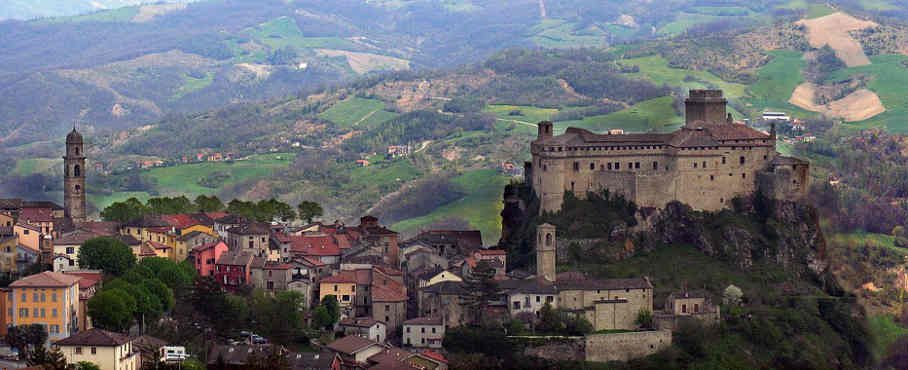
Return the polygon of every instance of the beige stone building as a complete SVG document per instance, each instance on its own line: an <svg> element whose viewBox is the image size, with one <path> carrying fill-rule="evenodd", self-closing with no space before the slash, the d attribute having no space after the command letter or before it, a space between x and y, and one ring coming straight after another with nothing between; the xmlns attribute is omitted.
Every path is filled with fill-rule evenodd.
<svg viewBox="0 0 908 370"><path fill-rule="evenodd" d="M419 317L408 320L403 323L403 337L402 341L405 346L410 346L420 348L441 348L445 333L445 326L441 317Z"/></svg>
<svg viewBox="0 0 908 370"><path fill-rule="evenodd" d="M74 364L84 361L98 365L101 370L139 370L141 365L140 352L132 346L132 339L124 335L97 329L90 329L70 336L54 343L54 346L62 351L68 364Z"/></svg>
<svg viewBox="0 0 908 370"><path fill-rule="evenodd" d="M565 193L570 192L583 199L587 192L605 189L624 196L639 206L660 208L675 199L701 210L717 210L729 207L733 198L753 194L760 186L768 194L781 199L799 199L807 192L810 165L802 160L781 156L775 149L776 139L774 128L769 134L733 121L730 115L726 115L726 101L720 90L691 90L686 103L686 124L680 129L671 133L624 133L617 129L605 134L597 134L580 128L568 128L563 134L555 136L552 122L541 122L538 126L538 138L531 143L532 162L528 164L527 179L542 202L541 211L560 211Z"/></svg>

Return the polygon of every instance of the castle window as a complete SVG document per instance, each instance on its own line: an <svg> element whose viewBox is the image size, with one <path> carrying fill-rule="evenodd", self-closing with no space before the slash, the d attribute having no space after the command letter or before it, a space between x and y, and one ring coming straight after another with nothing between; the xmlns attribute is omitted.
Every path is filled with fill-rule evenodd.
<svg viewBox="0 0 908 370"><path fill-rule="evenodd" d="M696 162L693 163L693 168L698 168L698 163Z"/></svg>
<svg viewBox="0 0 908 370"><path fill-rule="evenodd" d="M653 170L658 170L658 162L654 161L652 164Z"/></svg>
<svg viewBox="0 0 908 370"><path fill-rule="evenodd" d="M640 169L640 162L635 162L635 169Z"/></svg>
<svg viewBox="0 0 908 370"><path fill-rule="evenodd" d="M81 170L79 165L75 165L73 168L73 175L74 177L78 177L81 176Z"/></svg>
<svg viewBox="0 0 908 370"><path fill-rule="evenodd" d="M704 161L702 163L702 168L707 168L707 163L708 162Z"/></svg>
<svg viewBox="0 0 908 370"><path fill-rule="evenodd" d="M742 173L742 179L746 179L746 173Z"/></svg>
<svg viewBox="0 0 908 370"><path fill-rule="evenodd" d="M547 246L551 246L553 241L553 238L551 233L547 233L545 239L545 245Z"/></svg>
<svg viewBox="0 0 908 370"><path fill-rule="evenodd" d="M763 157L763 160L767 160L768 158L767 154L766 156L765 154Z"/></svg>
<svg viewBox="0 0 908 370"><path fill-rule="evenodd" d="M542 168L544 172L547 171L547 165L543 165Z"/></svg>
<svg viewBox="0 0 908 370"><path fill-rule="evenodd" d="M740 164L743 165L745 164L746 160L744 156L740 156L739 161Z"/></svg>
<svg viewBox="0 0 908 370"><path fill-rule="evenodd" d="M595 163L593 163L591 162L589 166L591 171L595 170Z"/></svg>
<svg viewBox="0 0 908 370"><path fill-rule="evenodd" d="M615 170L620 170L620 162L616 162L615 165Z"/></svg>
<svg viewBox="0 0 908 370"><path fill-rule="evenodd" d="M576 172L580 171L579 170L579 162L574 162L573 165L573 170Z"/></svg>
<svg viewBox="0 0 908 370"><path fill-rule="evenodd" d="M600 169L601 171L605 171L605 165L600 165Z"/></svg>
<svg viewBox="0 0 908 370"><path fill-rule="evenodd" d="M722 164L726 164L726 157L723 156L722 159Z"/></svg>
<svg viewBox="0 0 908 370"><path fill-rule="evenodd" d="M634 168L633 163L634 162L628 162L628 169L632 169Z"/></svg>
<svg viewBox="0 0 908 370"><path fill-rule="evenodd" d="M80 149L77 147L74 148L75 155L79 156L78 155L80 154Z"/></svg>
<svg viewBox="0 0 908 370"><path fill-rule="evenodd" d="M710 181L714 181L715 178L714 175L710 175Z"/></svg>
<svg viewBox="0 0 908 370"><path fill-rule="evenodd" d="M607 169L610 170L612 170L613 165L612 164L610 161L607 165Z"/></svg>

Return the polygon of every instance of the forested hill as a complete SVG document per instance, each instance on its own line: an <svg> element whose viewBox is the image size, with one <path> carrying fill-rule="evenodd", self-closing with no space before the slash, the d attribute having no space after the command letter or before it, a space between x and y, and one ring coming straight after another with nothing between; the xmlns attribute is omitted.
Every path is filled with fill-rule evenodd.
<svg viewBox="0 0 908 370"><path fill-rule="evenodd" d="M669 37L712 23L745 27L807 12L807 5L780 0L753 2L739 0L723 2L721 7L704 0L659 1L659 7L642 0L577 0L557 1L535 0L420 0L400 1L378 0L227 0L129 6L73 16L0 22L0 149L21 146L63 135L76 119L86 131L136 127L156 120L169 113L201 111L238 102L255 101L308 92L377 71L434 68L477 62L505 47L539 47L554 48L603 47L634 40ZM41 10L57 1L16 1L0 3L0 10L25 5ZM134 2L107 0L95 4L106 7Z"/></svg>

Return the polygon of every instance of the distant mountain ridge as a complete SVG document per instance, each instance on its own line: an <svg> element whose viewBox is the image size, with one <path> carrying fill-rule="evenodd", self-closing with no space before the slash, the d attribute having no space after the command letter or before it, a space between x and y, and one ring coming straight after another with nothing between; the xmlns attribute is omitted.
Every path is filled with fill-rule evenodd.
<svg viewBox="0 0 908 370"><path fill-rule="evenodd" d="M176 3L188 3L200 0L76 0L7 0L0 3L0 21L9 19L20 20L27 20L50 17L61 17L81 15L93 12L143 4Z"/></svg>

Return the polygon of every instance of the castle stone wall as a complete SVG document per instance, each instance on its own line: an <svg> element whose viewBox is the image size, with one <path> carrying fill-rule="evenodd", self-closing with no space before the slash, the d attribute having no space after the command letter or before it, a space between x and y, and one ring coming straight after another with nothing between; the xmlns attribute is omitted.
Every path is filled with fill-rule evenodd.
<svg viewBox="0 0 908 370"><path fill-rule="evenodd" d="M651 355L670 346L672 341L672 332L660 331L635 332L587 335L585 339L585 347L586 361L595 362L626 361Z"/></svg>

